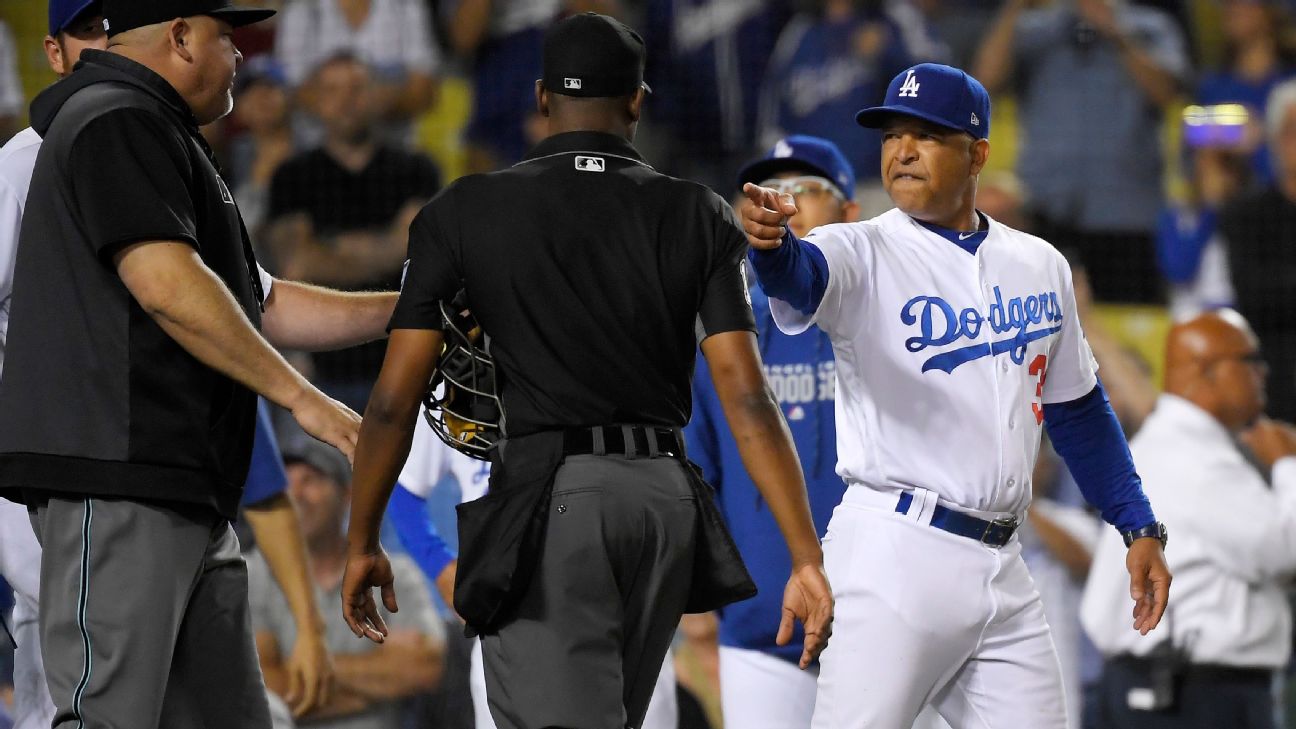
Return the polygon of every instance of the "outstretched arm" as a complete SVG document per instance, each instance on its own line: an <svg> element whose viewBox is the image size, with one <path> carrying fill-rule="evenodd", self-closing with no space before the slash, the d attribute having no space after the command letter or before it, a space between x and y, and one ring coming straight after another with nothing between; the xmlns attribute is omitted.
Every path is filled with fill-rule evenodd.
<svg viewBox="0 0 1296 729"><path fill-rule="evenodd" d="M118 274L138 304L162 330L196 359L289 410L307 433L350 456L353 452L359 417L348 408L324 395L288 364L255 329L223 281L203 263L195 247L184 241L143 241L121 248L112 258Z"/></svg>
<svg viewBox="0 0 1296 729"><path fill-rule="evenodd" d="M277 347L305 351L333 350L359 344L386 337L386 328L398 298L398 292L355 293L338 291L299 282L276 280L265 303L262 330L266 338Z"/></svg>

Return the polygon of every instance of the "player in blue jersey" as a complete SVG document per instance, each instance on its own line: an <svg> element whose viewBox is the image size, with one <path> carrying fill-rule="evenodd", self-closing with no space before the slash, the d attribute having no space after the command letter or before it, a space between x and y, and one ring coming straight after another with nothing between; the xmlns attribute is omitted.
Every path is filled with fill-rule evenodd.
<svg viewBox="0 0 1296 729"><path fill-rule="evenodd" d="M725 426L721 406L704 359L699 359L693 381L694 415L685 433L689 455L717 490L720 506L759 590L757 597L725 607L719 616L721 702L727 725L751 729L809 729L814 708L817 670L799 671L800 635L784 646L775 645L776 623L770 618L780 613L783 584L791 566L773 515L744 469L737 446ZM835 375L832 343L817 327L795 337L781 333L773 321L767 296L755 285L751 295L766 378L780 404L800 455L816 529L822 538L834 508L840 501L846 486L835 472L837 457L834 412ZM801 237L820 225L855 221L860 207L852 201L856 181L850 164L835 144L821 138L796 135L779 140L766 156L746 166L739 174L739 185L750 182L794 195L799 211L787 223Z"/></svg>

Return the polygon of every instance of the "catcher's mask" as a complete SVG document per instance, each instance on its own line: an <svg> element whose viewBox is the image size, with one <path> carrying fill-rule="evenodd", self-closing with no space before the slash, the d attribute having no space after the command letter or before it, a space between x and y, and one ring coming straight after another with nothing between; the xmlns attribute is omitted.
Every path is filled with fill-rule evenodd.
<svg viewBox="0 0 1296 729"><path fill-rule="evenodd" d="M431 379L424 399L426 419L443 442L462 453L480 460L488 460L490 451L501 436L501 406L495 390L495 370L493 361L485 347L477 346L486 339L466 305L466 300L462 293L451 302L440 302L444 324L444 349Z"/></svg>

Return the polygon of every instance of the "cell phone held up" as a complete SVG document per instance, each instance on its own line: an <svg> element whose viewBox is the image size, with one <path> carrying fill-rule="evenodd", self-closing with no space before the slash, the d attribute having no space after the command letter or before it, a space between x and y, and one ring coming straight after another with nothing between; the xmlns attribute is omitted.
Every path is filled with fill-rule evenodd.
<svg viewBox="0 0 1296 729"><path fill-rule="evenodd" d="M1251 116L1247 108L1241 104L1216 104L1214 105L1193 105L1185 107L1182 117L1183 142L1188 146L1195 148L1214 148L1237 149L1243 148L1247 142L1247 130Z"/></svg>

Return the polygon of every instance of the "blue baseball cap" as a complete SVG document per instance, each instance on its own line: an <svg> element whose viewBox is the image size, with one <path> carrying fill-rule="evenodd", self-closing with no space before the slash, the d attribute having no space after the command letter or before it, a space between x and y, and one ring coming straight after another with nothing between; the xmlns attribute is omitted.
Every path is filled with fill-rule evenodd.
<svg viewBox="0 0 1296 729"><path fill-rule="evenodd" d="M962 70L942 64L924 63L912 67L898 74L889 85L883 105L864 109L857 114L856 121L865 128L880 128L888 117L897 114L915 117L952 129L965 132L978 140L989 137L991 107L988 93L982 84Z"/></svg>
<svg viewBox="0 0 1296 729"><path fill-rule="evenodd" d="M739 173L738 184L740 188L747 182L759 183L783 172L809 172L830 180L848 200L853 199L856 181L855 174L851 165L837 146L829 140L807 135L791 135L781 139L760 159L746 165Z"/></svg>
<svg viewBox="0 0 1296 729"><path fill-rule="evenodd" d="M97 9L101 4L101 0L50 0L48 6L49 36L56 36L70 27L74 21L93 8Z"/></svg>

